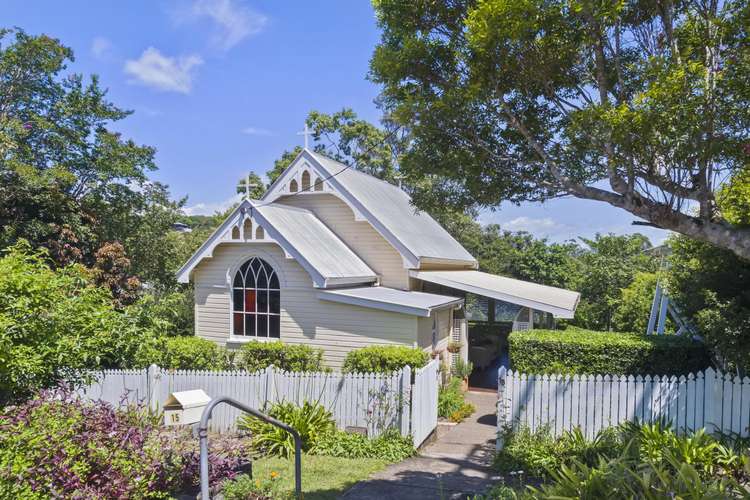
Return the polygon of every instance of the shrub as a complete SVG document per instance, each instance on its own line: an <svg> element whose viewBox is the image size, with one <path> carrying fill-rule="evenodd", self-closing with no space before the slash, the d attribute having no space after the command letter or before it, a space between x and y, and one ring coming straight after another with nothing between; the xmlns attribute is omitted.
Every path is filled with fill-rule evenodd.
<svg viewBox="0 0 750 500"><path fill-rule="evenodd" d="M495 466L502 474L522 470L531 476L544 477L549 470L555 469L574 459L588 465L597 464L599 455L607 457L614 456L620 452L621 446L617 431L613 429L602 431L592 440L587 439L578 428L564 434L558 438L554 438L547 427L540 428L532 432L528 427L523 427L514 432L506 428L502 433L503 447L497 454L495 458Z"/></svg>
<svg viewBox="0 0 750 500"><path fill-rule="evenodd" d="M323 351L303 344L285 344L279 341L269 342L253 341L242 346L236 361L237 368L251 372L260 371L272 365L276 368L287 371L298 371L313 372L325 370L322 360Z"/></svg>
<svg viewBox="0 0 750 500"><path fill-rule="evenodd" d="M462 359L458 358L455 362L451 369L451 374L456 377L462 380L464 379L468 379L473 371L474 367L472 362L466 362Z"/></svg>
<svg viewBox="0 0 750 500"><path fill-rule="evenodd" d="M134 321L126 313L114 309L109 290L91 285L89 273L82 267L75 265L52 270L47 264L47 254L42 251L32 251L28 243L22 242L7 250L0 260L0 402L28 397L39 389L54 387L62 380L79 381L82 373L92 369L120 366L123 360L129 360L137 347L151 333L136 328Z"/></svg>
<svg viewBox="0 0 750 500"><path fill-rule="evenodd" d="M191 336L192 337L163 337L157 338L150 342L143 344L136 354L135 366L144 367L154 364L167 369L196 370L222 370L228 368L228 357L226 349L209 340Z"/></svg>
<svg viewBox="0 0 750 500"><path fill-rule="evenodd" d="M426 365L429 357L427 353L420 349L403 346L370 346L351 351L346 356L342 370L347 373L387 373L397 371L408 365L413 369L420 368Z"/></svg>
<svg viewBox="0 0 750 500"><path fill-rule="evenodd" d="M475 412L475 408L472 404L465 402L465 397L463 391L461 391L461 379L456 378L452 378L447 385L439 387L438 398L438 416L449 419L454 422L460 422Z"/></svg>
<svg viewBox="0 0 750 500"><path fill-rule="evenodd" d="M610 374L643 374L676 375L700 371L709 366L710 360L704 344L688 338L669 335L663 336L591 331L574 328L563 330L537 330L513 332L509 337L509 351L512 368L519 372L539 374L545 373Z"/></svg>
<svg viewBox="0 0 750 500"><path fill-rule="evenodd" d="M310 453L314 454L345 458L372 458L385 460L391 462L397 462L414 455L415 451L411 437L402 437L397 429L390 428L374 439L370 439L364 435L336 430L325 434L320 438Z"/></svg>
<svg viewBox="0 0 750 500"><path fill-rule="evenodd" d="M270 416L294 428L300 435L302 442L302 452L315 447L319 437L335 429L335 424L331 414L320 404L306 402L301 406L297 406L290 402L274 403L266 412ZM244 415L239 424L239 428L251 432L251 445L254 450L270 455L282 457L294 456L295 450L294 439L290 433L278 427L250 415Z"/></svg>
<svg viewBox="0 0 750 500"><path fill-rule="evenodd" d="M6 407L0 414L0 498L42 499L47 498L165 498L187 485L197 484L199 457L190 432L166 431L160 428L158 420L136 407L121 411L104 402L84 402L62 391L49 391L18 406ZM240 459L238 452L230 456L218 452L216 443L212 443L211 470L213 484L233 477Z"/></svg>

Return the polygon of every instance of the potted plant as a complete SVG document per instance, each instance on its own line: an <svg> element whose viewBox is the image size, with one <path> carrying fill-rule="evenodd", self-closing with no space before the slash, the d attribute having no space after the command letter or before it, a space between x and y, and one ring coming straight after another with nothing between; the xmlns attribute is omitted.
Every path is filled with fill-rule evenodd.
<svg viewBox="0 0 750 500"><path fill-rule="evenodd" d="M460 342L454 341L450 341L447 346L447 351L451 353L456 353L460 352L460 351L463 346L464 345Z"/></svg>
<svg viewBox="0 0 750 500"><path fill-rule="evenodd" d="M462 389L464 392L468 390L468 380L473 370L473 363L464 361L460 358L455 360L452 369L452 375L462 380Z"/></svg>

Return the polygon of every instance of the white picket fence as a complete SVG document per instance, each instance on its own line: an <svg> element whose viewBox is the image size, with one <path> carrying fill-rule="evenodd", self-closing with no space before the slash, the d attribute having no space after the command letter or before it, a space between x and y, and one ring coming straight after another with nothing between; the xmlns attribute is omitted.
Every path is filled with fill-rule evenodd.
<svg viewBox="0 0 750 500"><path fill-rule="evenodd" d="M201 388L211 397L230 396L255 408L262 408L268 403L287 401L301 404L307 401L320 403L331 412L339 428L367 428L368 435L375 436L388 427L398 427L403 435L412 435L417 447L436 426L436 420L428 430L429 421L420 417L419 424L412 423L412 414L422 415L431 411L423 408L423 404L434 404L436 417L437 374L433 385L424 381L411 386L412 371L408 366L391 374L358 374L295 372L284 372L270 367L263 372L163 370L156 366L141 370L108 370L98 373L94 382L80 389L79 393L87 399L102 400L117 405L140 403L146 404L157 412L170 393ZM241 412L226 405L219 405L214 412L210 424L211 431L223 432L234 430ZM437 360L417 372L437 373Z"/></svg>
<svg viewBox="0 0 750 500"><path fill-rule="evenodd" d="M424 367L415 371L414 384L414 389L412 393L412 435L415 443L422 443L436 427L438 415L438 407L439 368L437 360L435 360Z"/></svg>
<svg viewBox="0 0 750 500"><path fill-rule="evenodd" d="M579 426L587 436L592 437L602 429L637 419L646 423L665 419L679 432L683 433L703 428L711 432L735 433L744 436L750 435L750 379L725 375L710 368L696 375L679 376L604 376L530 375L518 373L501 368L498 374L498 429L508 425L514 428L524 425L534 429L547 425L555 436Z"/></svg>

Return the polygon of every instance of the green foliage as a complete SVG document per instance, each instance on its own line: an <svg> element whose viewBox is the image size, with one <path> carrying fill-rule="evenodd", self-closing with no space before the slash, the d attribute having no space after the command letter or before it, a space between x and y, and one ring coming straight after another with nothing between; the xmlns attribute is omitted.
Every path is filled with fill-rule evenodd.
<svg viewBox="0 0 750 500"><path fill-rule="evenodd" d="M17 406L7 406L0 411L0 499L92 498L165 499L197 481L198 455L188 447L195 442L190 433L161 430L159 419L138 406L117 410L103 402L84 401L65 391L49 391ZM211 481L216 483L234 475L242 450L231 450L214 441L211 462Z"/></svg>
<svg viewBox="0 0 750 500"><path fill-rule="evenodd" d="M374 176L391 182L395 181L399 143L397 136L366 121L358 118L353 110L345 108L340 111L330 114L312 111L307 115L306 122L312 133L313 144L311 146L315 151ZM275 161L273 169L266 174L272 183L285 170L301 151L300 146L290 151L285 151L280 159Z"/></svg>
<svg viewBox="0 0 750 500"><path fill-rule="evenodd" d="M463 361L463 359L458 357L451 368L451 374L452 376L462 380L464 379L468 379L473 371L473 363Z"/></svg>
<svg viewBox="0 0 750 500"><path fill-rule="evenodd" d="M178 267L170 226L178 217L183 201L173 203L165 186L148 179L147 174L155 169L154 148L139 145L113 130L113 125L130 115L109 101L95 76L86 82L82 75L66 73L67 64L73 60L73 51L47 35L33 36L19 30L0 30L0 93L3 97L0 117L0 249L22 239L30 241L33 247L46 247L57 264L81 263L90 267L94 264L96 251L108 243L120 242L131 265L129 272L156 286L171 286L174 282L173 272Z"/></svg>
<svg viewBox="0 0 750 500"><path fill-rule="evenodd" d="M353 350L347 353L342 369L346 373L388 373L397 371L408 365L413 369L421 368L428 363L428 354L420 349L403 346L369 346L364 348Z"/></svg>
<svg viewBox="0 0 750 500"><path fill-rule="evenodd" d="M383 87L379 100L389 121L408 130L408 146L400 157L400 171L414 188L417 205L428 210L437 207L498 207L501 202L544 201L562 193L610 204L660 226L750 256L747 233L737 226L725 225L714 195L726 175L712 176L710 172L735 173L746 167L750 93L747 89L750 60L746 54L749 6L740 0L723 3L671 3L663 9L644 3L521 2L510 0L484 0L473 2L405 2L398 0L377 0L374 4L382 37L371 59L371 78Z"/></svg>
<svg viewBox="0 0 750 500"><path fill-rule="evenodd" d="M682 237L675 237L668 240L671 251L667 276L669 292L687 318L693 318L699 332L723 364L722 368L728 371L738 370L742 373L750 373L750 262L742 259L727 251L708 244Z"/></svg>
<svg viewBox="0 0 750 500"><path fill-rule="evenodd" d="M676 375L699 372L709 366L709 357L703 343L682 336L666 335L659 336L583 330L571 327L565 330L535 330L512 333L509 337L509 351L512 368L517 371L532 374L557 373L580 374L607 374L614 375L643 374Z"/></svg>
<svg viewBox="0 0 750 500"><path fill-rule="evenodd" d="M44 252L31 250L26 242L21 242L8 250L0 259L0 400L22 397L37 389L56 385L61 379L73 382L80 380L82 370L119 366L131 359L140 344L152 338L152 332L138 329L131 315L113 308L109 291L92 285L88 274L82 267L75 265L53 270L47 266Z"/></svg>
<svg viewBox="0 0 750 500"><path fill-rule="evenodd" d="M279 341L269 342L262 342L252 341L243 345L238 354L235 361L237 368L251 372L260 371L272 365L278 369L286 371L298 371L315 372L324 371L322 359L323 351L303 344L285 344Z"/></svg>
<svg viewBox="0 0 750 500"><path fill-rule="evenodd" d="M503 447L498 452L495 458L495 467L504 474L521 470L532 477L543 477L549 472L572 460L576 460L588 465L592 465L598 462L599 456L612 457L620 452L621 444L617 432L613 429L600 432L593 440L588 440L578 428L564 434L558 438L554 438L548 428L542 427L535 431L531 431L528 427L523 427L515 432L507 428L502 431L501 436Z"/></svg>
<svg viewBox="0 0 750 500"><path fill-rule="evenodd" d="M302 450L307 451L314 448L321 436L335 430L335 424L331 414L321 404L306 402L301 406L297 406L290 402L274 403L264 413L294 428L300 435L302 442ZM244 415L237 426L241 429L250 432L252 448L261 453L272 456L287 457L294 456L295 449L294 440L290 433L250 415Z"/></svg>
<svg viewBox="0 0 750 500"><path fill-rule="evenodd" d="M647 238L641 234L625 235L597 235L593 240L583 239L584 243L588 246L588 250L581 253L579 258L582 271L580 279L575 289L581 293L581 300L574 323L584 328L599 330L609 330L613 328L613 316L622 301L622 291L632 283L636 273L655 271L656 261L652 256L644 252L652 246ZM653 291L646 296L653 297ZM639 331L645 332L645 328Z"/></svg>
<svg viewBox="0 0 750 500"><path fill-rule="evenodd" d="M274 471L269 477L255 478L245 474L240 475L233 479L222 483L221 488L221 495L226 500L283 500L296 498L291 492L281 490L283 487L281 476Z"/></svg>
<svg viewBox="0 0 750 500"><path fill-rule="evenodd" d="M617 499L648 498L739 498L748 493L745 489L750 476L743 456L750 456L750 448L737 452L721 444L702 430L688 436L679 436L662 424L650 424L626 423L618 430L616 439L608 438L603 452L589 453L585 457L578 453L567 453L564 446L558 446L558 440L543 438L543 461L554 462L540 473L548 476L548 482L540 488L530 488L526 497L544 499L561 498L613 498ZM528 441L528 437L534 435L526 432L525 445L516 442L512 453L501 452L497 459L500 465L513 467L514 454L523 457L528 447L534 447L537 443Z"/></svg>
<svg viewBox="0 0 750 500"><path fill-rule="evenodd" d="M397 462L410 457L415 453L411 436L402 437L397 429L389 428L373 440L362 434L352 433L336 430L325 434L320 437L311 451L312 454L348 458L373 458L380 459L390 462Z"/></svg>
<svg viewBox="0 0 750 500"><path fill-rule="evenodd" d="M633 281L626 288L622 289L621 300L617 303L612 320L612 326L615 331L645 333L649 318L658 277L657 273L643 272L635 273ZM675 331L670 319L667 326L666 331Z"/></svg>
<svg viewBox="0 0 750 500"><path fill-rule="evenodd" d="M440 387L438 393L438 416L452 421L457 423L462 421L477 410L472 404L465 401L465 397L461 387L461 379L457 378L452 378L447 385Z"/></svg>
<svg viewBox="0 0 750 500"><path fill-rule="evenodd" d="M157 337L150 342L142 344L135 356L134 367L146 367L154 363L164 369L187 370L224 370L229 368L229 361L226 349L209 340L196 337Z"/></svg>

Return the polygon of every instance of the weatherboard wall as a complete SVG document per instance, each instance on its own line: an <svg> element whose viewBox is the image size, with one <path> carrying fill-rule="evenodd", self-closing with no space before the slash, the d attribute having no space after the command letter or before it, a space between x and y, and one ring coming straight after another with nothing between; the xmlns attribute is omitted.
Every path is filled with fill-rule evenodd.
<svg viewBox="0 0 750 500"><path fill-rule="evenodd" d="M357 221L351 208L341 199L331 193L304 193L294 196L285 196L278 199L274 202L307 209L311 211L367 264L371 268L381 277L381 285L405 290L409 290L409 277L408 270L404 268L403 260L399 252L366 221Z"/></svg>
<svg viewBox="0 0 750 500"><path fill-rule="evenodd" d="M417 317L408 315L349 305L318 300L310 275L294 260L286 258L280 247L273 243L223 243L215 249L213 258L203 260L194 270L195 296L195 325L196 335L230 347L240 347L241 343L230 338L231 304L230 279L241 264L255 255L267 261L277 271L281 286L281 341L288 343L300 343L324 349L324 363L333 368L339 368L348 351L374 344L397 344L414 345L417 341Z"/></svg>

